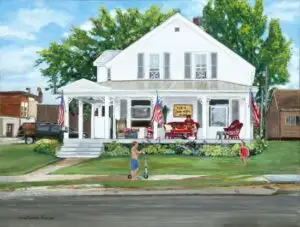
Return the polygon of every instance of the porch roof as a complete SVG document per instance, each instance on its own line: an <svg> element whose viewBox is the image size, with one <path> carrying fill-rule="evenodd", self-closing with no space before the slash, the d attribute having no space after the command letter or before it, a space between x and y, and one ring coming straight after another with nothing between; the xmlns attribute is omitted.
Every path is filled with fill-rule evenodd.
<svg viewBox="0 0 300 227"><path fill-rule="evenodd" d="M153 90L176 91L190 91L207 90L212 91L210 90L221 91L219 90L226 91L235 91L239 92L247 91L251 88L256 91L256 87L248 86L230 82L215 80L191 80L187 81L179 80L136 80L134 81L109 81L97 83L102 86L109 87L113 90Z"/></svg>

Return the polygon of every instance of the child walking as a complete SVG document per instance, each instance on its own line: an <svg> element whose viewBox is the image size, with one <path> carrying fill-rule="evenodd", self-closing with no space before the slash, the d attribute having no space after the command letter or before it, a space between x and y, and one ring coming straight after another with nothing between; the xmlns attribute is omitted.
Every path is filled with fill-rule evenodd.
<svg viewBox="0 0 300 227"><path fill-rule="evenodd" d="M243 165L246 166L247 164L247 158L249 155L249 151L247 147L245 146L245 142L243 141L241 141L240 148L240 155Z"/></svg>

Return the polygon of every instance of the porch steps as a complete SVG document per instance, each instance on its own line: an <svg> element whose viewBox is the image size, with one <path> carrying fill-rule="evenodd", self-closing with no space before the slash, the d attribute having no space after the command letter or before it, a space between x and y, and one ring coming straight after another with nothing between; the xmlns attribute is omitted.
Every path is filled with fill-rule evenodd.
<svg viewBox="0 0 300 227"><path fill-rule="evenodd" d="M82 139L84 140L74 139L68 139L64 141L64 144L61 148L57 153L56 156L60 158L95 158L99 157L104 150L104 145L102 141L89 139L88 140Z"/></svg>

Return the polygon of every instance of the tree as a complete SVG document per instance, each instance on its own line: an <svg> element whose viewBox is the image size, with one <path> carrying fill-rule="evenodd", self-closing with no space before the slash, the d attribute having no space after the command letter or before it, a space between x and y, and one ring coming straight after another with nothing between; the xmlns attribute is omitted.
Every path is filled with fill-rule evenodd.
<svg viewBox="0 0 300 227"><path fill-rule="evenodd" d="M99 7L99 15L95 18L90 18L94 28L90 31L86 31L74 26L71 30L71 34L66 39L62 40L62 43L54 42L50 44L49 48L39 51L40 58L36 62L36 66L44 65L47 67L40 70L42 75L48 79L49 89L55 93L57 88L65 85L70 82L83 78L96 81L96 67L93 66L93 61L104 51L110 49L124 49L134 42L159 25L179 10L173 9L164 13L159 6L153 5L142 14L138 8L129 8L123 12L121 9L116 9L116 15L114 18L107 9L103 7Z"/></svg>
<svg viewBox="0 0 300 227"><path fill-rule="evenodd" d="M41 56L36 62L36 66L46 65L46 67L40 69L41 75L48 79L48 90L56 93L57 88L61 87L70 82L83 78L94 81L96 81L96 73L97 69L93 65L94 60L105 50L120 50L124 49L134 42L159 25L179 10L173 9L163 13L160 6L153 5L142 14L138 8L129 8L123 12L121 9L116 9L116 15L114 18L105 7L100 7L98 17L89 19L94 27L89 31L85 31L73 25L70 35L60 43L56 42L52 42L48 48L37 52ZM76 112L77 106L76 101L70 104L70 109L72 113ZM84 105L85 118L89 117L90 106Z"/></svg>
<svg viewBox="0 0 300 227"><path fill-rule="evenodd" d="M263 0L256 0L253 6L246 0L209 0L203 11L203 15L201 19L201 25L208 33L234 51L256 67L256 74L254 84L259 87L258 96L260 98L261 92L265 85L265 80L263 73L268 67L268 82L269 86L281 85L287 83L289 79L288 64L291 57L291 41L286 40L282 32L279 24L279 20L271 19L269 25L265 14L264 16Z"/></svg>

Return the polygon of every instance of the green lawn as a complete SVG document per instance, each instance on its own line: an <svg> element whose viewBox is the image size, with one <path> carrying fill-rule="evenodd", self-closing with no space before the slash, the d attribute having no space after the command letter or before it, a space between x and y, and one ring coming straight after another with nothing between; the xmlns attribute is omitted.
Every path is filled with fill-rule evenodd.
<svg viewBox="0 0 300 227"><path fill-rule="evenodd" d="M29 145L19 144L17 145L0 145L0 176L5 176L21 175L29 172L37 168L42 166L51 161L54 161L56 158L52 156L44 154L41 154L34 152L34 145Z"/></svg>
<svg viewBox="0 0 300 227"><path fill-rule="evenodd" d="M153 175L162 174L199 174L218 176L223 176L245 174L253 175L283 173L300 173L300 141L270 141L268 150L259 155L250 157L246 168L243 168L239 158L226 158L222 157L218 158L204 158L180 156L148 156L148 162L149 174ZM56 171L55 174L88 174L111 175L126 175L129 171L129 157L125 158L101 158L100 158L87 161L83 163L70 167ZM141 159L141 171L143 168L143 159Z"/></svg>

